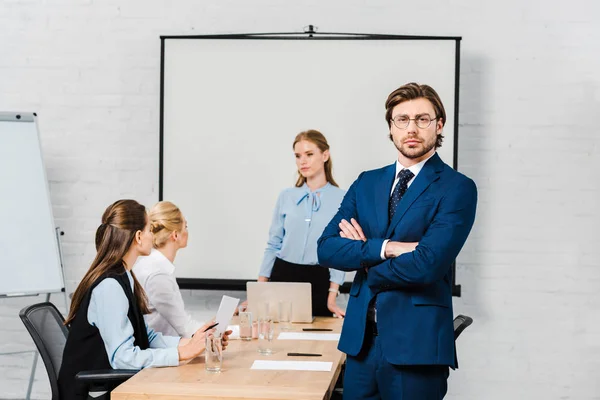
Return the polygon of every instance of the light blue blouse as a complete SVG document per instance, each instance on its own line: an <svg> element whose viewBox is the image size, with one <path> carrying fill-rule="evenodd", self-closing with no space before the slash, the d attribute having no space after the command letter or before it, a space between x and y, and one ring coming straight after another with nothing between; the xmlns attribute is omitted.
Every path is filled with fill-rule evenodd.
<svg viewBox="0 0 600 400"><path fill-rule="evenodd" d="M99 329L112 369L140 369L148 367L175 366L179 365L179 359L177 347L180 341L180 337L165 336L153 330L146 325L150 348L143 350L134 344L134 330L128 317L129 302L120 284L114 278L106 278L93 289L87 314L88 322ZM134 285L131 273L126 271L133 291Z"/></svg>
<svg viewBox="0 0 600 400"><path fill-rule="evenodd" d="M311 193L306 183L301 187L294 187L283 190L278 197L269 233L269 237L260 270L259 276L270 277L274 262L276 257L291 263L309 265L318 265L317 250L317 241L326 226L336 213L345 194L345 191L328 183L323 187ZM330 269L330 281L342 285L346 274L342 271Z"/></svg>

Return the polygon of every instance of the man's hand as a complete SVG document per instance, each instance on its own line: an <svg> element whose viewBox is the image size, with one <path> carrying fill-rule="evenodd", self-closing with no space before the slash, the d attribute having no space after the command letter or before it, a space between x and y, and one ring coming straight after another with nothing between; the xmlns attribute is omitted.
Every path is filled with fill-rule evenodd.
<svg viewBox="0 0 600 400"><path fill-rule="evenodd" d="M414 251L418 244L418 242L405 242L387 241L385 249L385 258L394 258L400 256L401 254L408 253Z"/></svg>
<svg viewBox="0 0 600 400"><path fill-rule="evenodd" d="M364 234L362 229L358 223L354 218L351 218L351 221L349 222L344 219L343 218L339 224L340 232L340 237L355 240L359 240L363 241L363 242L367 240Z"/></svg>
<svg viewBox="0 0 600 400"><path fill-rule="evenodd" d="M351 218L351 224L343 218L339 224L340 232L340 237L349 239L354 240L360 240L364 242L367 240L362 229L358 223L354 218ZM368 268L363 269L368 273ZM331 308L328 309L333 312ZM328 305L329 308L329 302Z"/></svg>

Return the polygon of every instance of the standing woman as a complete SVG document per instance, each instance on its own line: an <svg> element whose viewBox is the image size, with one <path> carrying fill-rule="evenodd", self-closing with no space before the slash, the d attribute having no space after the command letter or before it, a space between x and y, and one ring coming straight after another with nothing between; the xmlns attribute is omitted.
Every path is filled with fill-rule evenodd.
<svg viewBox="0 0 600 400"><path fill-rule="evenodd" d="M192 339L164 336L145 326L143 315L149 312L145 292L130 270L139 256L149 254L152 247L152 235L145 208L134 200L119 200L107 208L102 217L102 223L97 230L95 240L97 255L74 293L69 314L65 322L70 328L64 351L58 381L61 400L86 399L86 394L80 392L74 377L79 371L109 369L141 369L146 367L177 366L180 361L188 361L205 351L205 327L198 330Z"/></svg>
<svg viewBox="0 0 600 400"><path fill-rule="evenodd" d="M295 186L284 190L280 193L274 212L268 240L259 274L258 281L289 282L310 282L312 287L312 307L314 316L329 316L333 314L342 318L346 313L336 305L336 298L339 293L339 287L344 281L344 272L319 266L317 256L317 242L325 227L336 213L346 191L339 188L332 175L332 163L328 143L323 134L315 130L308 130L297 135L293 142L293 146L298 172L298 176Z"/></svg>
<svg viewBox="0 0 600 400"><path fill-rule="evenodd" d="M173 203L166 201L161 201L152 208L149 215L151 228L153 235L153 248L149 256L139 257L134 267L134 271L149 298L150 315L146 316L146 320L149 326L156 331L168 335L175 335L185 337L189 337L204 324L195 320L185 309L184 302L174 275L175 266L174 262L178 250L187 246L188 238L187 222L179 208Z"/></svg>

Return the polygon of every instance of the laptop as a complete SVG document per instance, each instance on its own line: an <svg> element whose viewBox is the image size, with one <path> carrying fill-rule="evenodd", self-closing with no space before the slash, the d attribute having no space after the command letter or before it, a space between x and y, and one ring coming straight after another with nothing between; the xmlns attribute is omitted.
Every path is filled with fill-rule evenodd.
<svg viewBox="0 0 600 400"><path fill-rule="evenodd" d="M290 301L292 304L292 322L297 323L312 323L314 319L312 313L311 283L284 282L247 282L248 309L256 315L262 304L269 303L269 314L276 321L278 318L279 301Z"/></svg>

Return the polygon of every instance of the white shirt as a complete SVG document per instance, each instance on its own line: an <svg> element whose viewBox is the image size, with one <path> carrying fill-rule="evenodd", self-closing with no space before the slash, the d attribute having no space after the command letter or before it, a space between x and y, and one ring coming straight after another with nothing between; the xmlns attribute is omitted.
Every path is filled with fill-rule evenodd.
<svg viewBox="0 0 600 400"><path fill-rule="evenodd" d="M148 297L151 314L145 316L147 324L153 329L166 335L189 337L199 329L204 323L196 320L187 312L177 283L174 274L175 266L158 250L152 248L151 255L139 257L134 266L133 271L146 292Z"/></svg>
<svg viewBox="0 0 600 400"><path fill-rule="evenodd" d="M416 178L420 172L427 161L436 153L434 152L426 159L410 167L406 168L396 159L396 173L394 181L390 193L390 197L393 192L395 187L399 181L398 175L402 170L407 169L413 173L413 178L409 181L407 185L407 189L409 188ZM388 241L389 243L389 238L383 242L381 251L380 255L382 260L386 260L385 253L385 248Z"/></svg>

